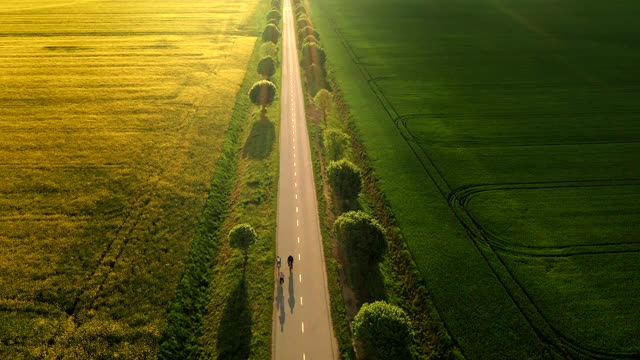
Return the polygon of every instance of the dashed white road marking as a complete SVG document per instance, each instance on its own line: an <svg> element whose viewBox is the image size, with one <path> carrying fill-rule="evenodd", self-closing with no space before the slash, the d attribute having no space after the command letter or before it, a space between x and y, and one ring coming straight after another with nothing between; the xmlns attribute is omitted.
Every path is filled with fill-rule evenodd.
<svg viewBox="0 0 640 360"><path fill-rule="evenodd" d="M299 252L298 257L299 262L301 259L301 255Z"/></svg>
<svg viewBox="0 0 640 360"><path fill-rule="evenodd" d="M300 304L302 307L303 303L303 299L304 298L300 297Z"/></svg>
<svg viewBox="0 0 640 360"><path fill-rule="evenodd" d="M303 275L299 274L299 281L301 284L302 280L302 276Z"/></svg>
<svg viewBox="0 0 640 360"><path fill-rule="evenodd" d="M306 357L304 352L303 355L303 360L306 360Z"/></svg>
<svg viewBox="0 0 640 360"><path fill-rule="evenodd" d="M297 187L297 183L294 183L294 187Z"/></svg>
<svg viewBox="0 0 640 360"><path fill-rule="evenodd" d="M295 198L298 199L298 195L296 194L295 193Z"/></svg>
<svg viewBox="0 0 640 360"><path fill-rule="evenodd" d="M304 333L304 322L301 322L301 325L302 333Z"/></svg>
<svg viewBox="0 0 640 360"><path fill-rule="evenodd" d="M297 176L297 172L294 172L294 176Z"/></svg>
<svg viewBox="0 0 640 360"><path fill-rule="evenodd" d="M299 211L299 209L297 206L296 208L296 213L300 212Z"/></svg>
<svg viewBox="0 0 640 360"><path fill-rule="evenodd" d="M297 237L297 240L299 244L300 242L300 237Z"/></svg>
<svg viewBox="0 0 640 360"><path fill-rule="evenodd" d="M299 227L299 221L297 218L296 222L298 227Z"/></svg>

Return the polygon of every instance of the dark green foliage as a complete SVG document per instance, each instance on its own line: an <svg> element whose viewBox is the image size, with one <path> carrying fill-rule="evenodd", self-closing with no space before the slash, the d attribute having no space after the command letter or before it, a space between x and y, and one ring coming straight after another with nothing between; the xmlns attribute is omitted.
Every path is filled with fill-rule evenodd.
<svg viewBox="0 0 640 360"><path fill-rule="evenodd" d="M345 153L349 147L350 141L349 136L340 130L333 128L329 128L323 132L323 146L326 153L329 158L334 161L340 160L344 157Z"/></svg>
<svg viewBox="0 0 640 360"><path fill-rule="evenodd" d="M311 22L308 18L304 17L300 18L299 18L296 23L297 27L303 29L308 26L310 27L312 26Z"/></svg>
<svg viewBox="0 0 640 360"><path fill-rule="evenodd" d="M382 301L377 301L370 304L367 303L363 304L353 321L353 327L354 337L361 343L367 359L380 360L413 359L414 356L412 352L414 337L414 332L412 328L410 320L406 313L400 308Z"/></svg>
<svg viewBox="0 0 640 360"><path fill-rule="evenodd" d="M276 25L272 24L268 24L263 31L262 36L263 43L269 41L275 43L273 44L277 44L279 39L281 35L281 33L279 29Z"/></svg>
<svg viewBox="0 0 640 360"><path fill-rule="evenodd" d="M360 169L350 162L346 160L332 161L327 168L327 174L331 187L338 198L345 200L353 200L357 198L362 188L362 177Z"/></svg>
<svg viewBox="0 0 640 360"><path fill-rule="evenodd" d="M279 23L281 18L282 18L281 13L277 10L272 10L268 12L266 17L268 22L269 21L274 20L277 25Z"/></svg>
<svg viewBox="0 0 640 360"><path fill-rule="evenodd" d="M266 107L274 101L276 93L276 89L275 85L271 82L267 80L262 80L255 83L250 90L248 95L253 104L257 105L262 107L262 112L266 111Z"/></svg>
<svg viewBox="0 0 640 360"><path fill-rule="evenodd" d="M269 56L264 56L266 57L261 58L259 62L258 61L257 72L265 78L269 78L275 74L276 70L276 62L273 57Z"/></svg>
<svg viewBox="0 0 640 360"><path fill-rule="evenodd" d="M271 3L271 5L272 9L276 9L277 10L281 8L281 4L280 0L272 0Z"/></svg>
<svg viewBox="0 0 640 360"><path fill-rule="evenodd" d="M335 230L337 239L346 252L348 261L354 261L363 268L369 268L380 262L387 250L388 246L384 229L378 222L367 213L360 211L351 211L341 215L335 222Z"/></svg>
<svg viewBox="0 0 640 360"><path fill-rule="evenodd" d="M417 265L447 325L465 353L481 358L521 359L545 356L539 331L551 327L579 346L614 353L639 353L638 328L638 315L627 312L638 296L637 279L621 263L639 263L637 255L621 245L614 256L609 241L637 244L626 215L639 213L621 198L639 198L638 185L616 183L622 179L638 179L639 146L635 141L640 133L636 119L640 109L637 90L627 88L638 80L637 62L640 48L632 45L639 36L638 26L628 26L636 15L637 2L625 0L616 3L615 10L596 0L575 2L535 1L508 1L499 6L492 2L435 0L430 2L369 0L319 0L321 5L314 7L314 24L323 34L323 46L328 51L345 97L349 99L357 131L361 134L381 185L392 206ZM459 224L447 200L463 195L468 214L496 246L505 246L510 250L496 254L486 246L475 246L482 233L467 237L469 223ZM566 255L561 253L590 248L592 255ZM387 101L384 111L377 111L370 104ZM507 187L476 187L472 184L511 184ZM559 335L549 330L543 337L556 340ZM364 12L357 23L348 14ZM344 44L355 44L352 54L344 50ZM488 46L480 56L473 46ZM341 39L328 30L340 28ZM380 31L382 22L394 31ZM538 255L531 256L531 247L538 248ZM369 72L373 78L362 78L362 72ZM629 319L624 327L617 319ZM376 76L394 75L381 81ZM421 116L400 117L409 114L426 114ZM600 91L603 83L611 90Z"/></svg>
<svg viewBox="0 0 640 360"><path fill-rule="evenodd" d="M307 14L307 11L305 7L301 4L300 4L295 7L295 12L296 16L298 16L302 14Z"/></svg>
<svg viewBox="0 0 640 360"><path fill-rule="evenodd" d="M257 235L254 229L248 224L238 224L231 229L228 236L231 246L242 249L245 254L248 250L248 247L254 243L257 239Z"/></svg>

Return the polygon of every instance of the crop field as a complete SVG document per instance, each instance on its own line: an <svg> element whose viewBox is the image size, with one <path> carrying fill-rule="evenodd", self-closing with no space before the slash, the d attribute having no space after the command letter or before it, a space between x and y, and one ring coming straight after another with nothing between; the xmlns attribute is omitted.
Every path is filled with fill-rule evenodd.
<svg viewBox="0 0 640 360"><path fill-rule="evenodd" d="M640 355L640 123L640 46L639 3L629 0L617 1L615 5L597 0L574 1L528 0L441 0L363 1L315 0L311 2L316 27L323 36L322 41L380 181L438 309L455 341L467 358L632 358Z"/></svg>
<svg viewBox="0 0 640 360"><path fill-rule="evenodd" d="M153 357L166 323L166 313L174 295L205 202L236 97L258 34L251 21L257 1L220 0L216 1L122 0L118 1L8 0L0 2L0 259L0 358L64 358L110 357L138 358Z"/></svg>

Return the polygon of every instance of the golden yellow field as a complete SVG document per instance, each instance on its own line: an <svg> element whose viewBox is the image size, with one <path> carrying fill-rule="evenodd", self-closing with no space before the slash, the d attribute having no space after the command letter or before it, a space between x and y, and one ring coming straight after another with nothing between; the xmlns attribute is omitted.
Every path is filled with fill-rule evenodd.
<svg viewBox="0 0 640 360"><path fill-rule="evenodd" d="M166 310L173 297L208 190L215 163L256 36L250 20L258 0L106 0L84 1L60 0L2 0L0 10L0 358L56 357L63 354L67 358L106 357L153 357L165 322Z"/></svg>

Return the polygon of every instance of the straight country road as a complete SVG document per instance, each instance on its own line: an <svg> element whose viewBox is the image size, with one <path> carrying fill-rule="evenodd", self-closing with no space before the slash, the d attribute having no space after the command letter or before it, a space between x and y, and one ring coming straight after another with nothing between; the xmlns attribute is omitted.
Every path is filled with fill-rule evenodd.
<svg viewBox="0 0 640 360"><path fill-rule="evenodd" d="M280 145L280 166L277 204L277 253L282 259L282 271L285 275L285 282L282 286L278 284L274 292L272 358L278 360L329 360L339 358L331 321L324 256L319 221L312 163L304 109L304 102L297 51L291 0L285 0L283 10L283 24L282 43L283 51L281 101ZM294 257L294 270L289 272L285 261L290 254Z"/></svg>

